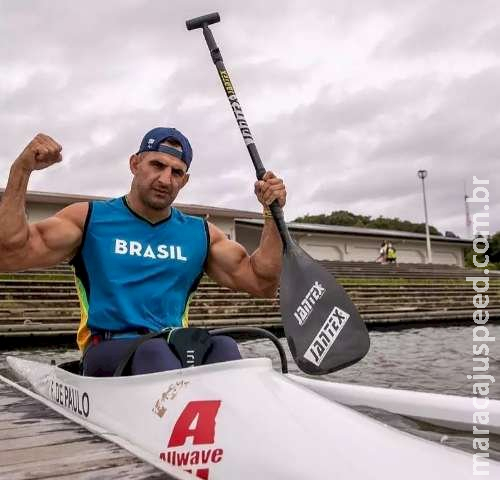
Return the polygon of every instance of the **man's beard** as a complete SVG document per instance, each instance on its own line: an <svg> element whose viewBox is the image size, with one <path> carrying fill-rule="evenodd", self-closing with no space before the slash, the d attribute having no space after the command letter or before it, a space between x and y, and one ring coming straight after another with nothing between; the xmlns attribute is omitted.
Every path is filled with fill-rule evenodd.
<svg viewBox="0 0 500 480"><path fill-rule="evenodd" d="M155 198L154 195L154 191L151 191L151 194L149 195L146 194L142 195L142 201L147 207L157 211L164 210L170 206L173 200L170 194L168 192L163 199Z"/></svg>

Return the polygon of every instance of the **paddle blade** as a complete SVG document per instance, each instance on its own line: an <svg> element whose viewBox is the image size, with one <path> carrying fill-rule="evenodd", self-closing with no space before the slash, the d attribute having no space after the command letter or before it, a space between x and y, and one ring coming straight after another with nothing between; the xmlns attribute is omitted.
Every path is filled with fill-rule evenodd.
<svg viewBox="0 0 500 480"><path fill-rule="evenodd" d="M292 355L299 368L306 373L313 375L326 374L346 367L360 360L369 350L370 342L367 329L356 308L345 291L325 268L298 246L292 245L285 250L280 287L280 308L285 332Z"/></svg>

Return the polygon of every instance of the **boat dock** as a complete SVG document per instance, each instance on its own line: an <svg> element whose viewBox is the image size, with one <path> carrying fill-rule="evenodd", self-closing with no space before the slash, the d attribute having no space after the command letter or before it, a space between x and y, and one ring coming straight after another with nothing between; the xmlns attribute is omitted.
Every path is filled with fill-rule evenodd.
<svg viewBox="0 0 500 480"><path fill-rule="evenodd" d="M60 415L56 412L6 383L0 380L0 479L14 480L56 479L61 480L106 479L137 480L146 479L167 480L173 477L140 460L124 449L103 439Z"/></svg>

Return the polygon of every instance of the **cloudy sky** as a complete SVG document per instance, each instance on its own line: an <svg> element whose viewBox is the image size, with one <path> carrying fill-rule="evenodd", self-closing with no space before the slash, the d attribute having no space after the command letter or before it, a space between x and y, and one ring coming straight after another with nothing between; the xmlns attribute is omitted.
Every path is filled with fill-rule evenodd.
<svg viewBox="0 0 500 480"><path fill-rule="evenodd" d="M175 126L190 138L194 151L190 182L178 198L178 202L260 210L253 193L254 172L200 30L187 32L185 19L219 10L222 21L212 28L266 167L283 177L290 193L285 212L288 221L300 215L344 209L360 214L392 216L423 222L422 193L416 170L428 169L427 187L430 221L439 229L465 235L464 181L470 196L473 176L489 180L491 232L500 230L499 158L500 150L500 1L496 0L406 0L230 1L88 0L82 3L63 0L0 0L0 129L3 138L0 153L0 186L5 187L11 162L37 132L47 133L63 145L64 163L34 174L30 183L31 190L113 196L129 191L128 158L146 131L155 126ZM472 213L482 210L482 204L472 204Z"/></svg>

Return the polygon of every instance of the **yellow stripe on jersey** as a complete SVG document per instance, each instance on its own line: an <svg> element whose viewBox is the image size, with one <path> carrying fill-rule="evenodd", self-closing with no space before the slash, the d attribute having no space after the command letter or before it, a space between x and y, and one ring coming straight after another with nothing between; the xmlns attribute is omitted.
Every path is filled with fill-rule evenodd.
<svg viewBox="0 0 500 480"><path fill-rule="evenodd" d="M190 295L186 303L186 306L182 317L181 324L182 322L182 327L188 327L189 323L188 314L189 316L189 308L191 300L195 293L195 291L193 291Z"/></svg>
<svg viewBox="0 0 500 480"><path fill-rule="evenodd" d="M75 272L75 283L80 305L80 321L77 334L77 343L80 351L83 351L90 341L91 333L87 326L88 314L89 308L87 296L87 293L80 279L76 276Z"/></svg>

